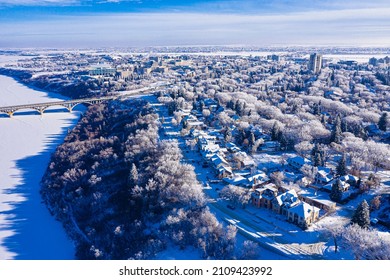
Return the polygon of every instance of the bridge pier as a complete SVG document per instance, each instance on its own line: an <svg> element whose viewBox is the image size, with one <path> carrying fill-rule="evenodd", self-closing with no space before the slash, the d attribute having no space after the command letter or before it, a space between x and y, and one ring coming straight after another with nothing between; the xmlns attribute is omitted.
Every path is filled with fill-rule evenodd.
<svg viewBox="0 0 390 280"><path fill-rule="evenodd" d="M67 104L65 104L64 107L71 113L73 108L75 105L76 104L69 103Z"/></svg>
<svg viewBox="0 0 390 280"><path fill-rule="evenodd" d="M42 117L42 114L43 116L44 111L46 108L37 108L37 109Z"/></svg>

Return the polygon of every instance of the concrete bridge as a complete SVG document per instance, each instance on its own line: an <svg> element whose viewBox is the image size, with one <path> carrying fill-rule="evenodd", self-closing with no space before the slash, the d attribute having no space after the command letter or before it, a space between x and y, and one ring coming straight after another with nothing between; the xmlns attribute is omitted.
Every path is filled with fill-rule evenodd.
<svg viewBox="0 0 390 280"><path fill-rule="evenodd" d="M0 114L3 113L7 114L10 117L12 117L14 113L20 110L24 110L28 109L36 111L43 115L46 110L51 107L56 106L61 106L65 108L70 112L72 112L73 108L80 104L87 105L99 104L110 101L115 99L124 98L135 95L149 93L167 85L163 83L158 85L153 85L139 89L129 91L122 93L118 92L116 95L110 96L99 97L79 99L67 100L50 102L31 104L15 105L3 107L0 107Z"/></svg>

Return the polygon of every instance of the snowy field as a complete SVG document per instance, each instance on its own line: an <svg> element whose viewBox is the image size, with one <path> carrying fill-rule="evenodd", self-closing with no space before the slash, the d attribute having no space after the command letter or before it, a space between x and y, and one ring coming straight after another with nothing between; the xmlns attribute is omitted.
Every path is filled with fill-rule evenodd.
<svg viewBox="0 0 390 280"><path fill-rule="evenodd" d="M4 114L0 115L0 153L1 157L0 164L0 259L72 259L74 255L73 244L66 236L61 224L52 217L41 200L39 192L40 187L39 183L46 169L51 154L62 141L68 129L75 125L81 112L68 113L57 109L57 112L49 111L42 116L33 112L17 112L12 119ZM53 101L64 98L59 95L45 93L34 90L20 84L8 77L0 76L0 106Z"/></svg>
<svg viewBox="0 0 390 280"><path fill-rule="evenodd" d="M337 62L341 60L347 61L350 60L355 61L359 63L368 63L369 59L373 57L379 58L383 58L387 56L390 56L390 54L324 54L323 56L325 60L326 59L333 60L331 61Z"/></svg>

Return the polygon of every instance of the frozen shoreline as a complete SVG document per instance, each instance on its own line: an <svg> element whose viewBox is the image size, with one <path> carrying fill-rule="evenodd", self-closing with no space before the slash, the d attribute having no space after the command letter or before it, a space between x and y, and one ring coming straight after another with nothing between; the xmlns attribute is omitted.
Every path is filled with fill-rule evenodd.
<svg viewBox="0 0 390 280"><path fill-rule="evenodd" d="M9 118L5 115L0 115L0 153L1 157L0 164L0 259L36 259L40 260L53 259L74 259L73 243L67 237L61 224L52 217L46 207L42 202L39 192L40 188L40 181L47 167L51 154L63 140L68 129L72 127L77 123L80 113L76 111L71 114L66 112L46 113L42 116L29 112L15 114L14 118ZM22 104L53 101L66 98L56 94L50 94L29 88L6 76L0 76L0 107L12 104Z"/></svg>

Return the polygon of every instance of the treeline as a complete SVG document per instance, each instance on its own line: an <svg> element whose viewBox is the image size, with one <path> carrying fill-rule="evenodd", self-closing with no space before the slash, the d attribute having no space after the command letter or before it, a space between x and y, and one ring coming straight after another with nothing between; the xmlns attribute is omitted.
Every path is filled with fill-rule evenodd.
<svg viewBox="0 0 390 280"><path fill-rule="evenodd" d="M106 105L92 105L72 131L70 131L63 144L58 147L42 180L41 194L51 213L62 222L69 236L75 241L77 259L151 259L159 252L174 244L183 249L190 245L200 249L203 258L222 259L234 258L236 228L231 226L224 228L206 206L207 201L197 180L192 166L180 162L182 157L178 144L171 141L160 141L158 134L159 124L158 117L145 101L130 101L122 102L114 101ZM237 258L243 258L248 254L244 253Z"/></svg>
<svg viewBox="0 0 390 280"><path fill-rule="evenodd" d="M29 72L22 70L13 69L1 68L0 66L0 74L3 75L15 78L16 79L22 81L26 79L30 79L32 76Z"/></svg>
<svg viewBox="0 0 390 280"><path fill-rule="evenodd" d="M95 79L91 78L82 78L81 73L73 73L70 75L45 75L34 77L29 71L25 70L10 69L4 68L0 68L0 74L8 76L13 78L26 85L26 86L30 86L46 91L58 93L65 96L75 99L84 98L100 95L105 95L110 90L101 90L102 84L97 83Z"/></svg>

